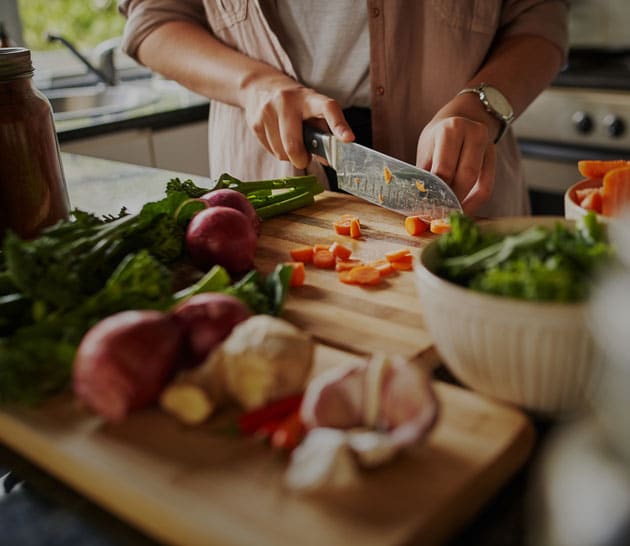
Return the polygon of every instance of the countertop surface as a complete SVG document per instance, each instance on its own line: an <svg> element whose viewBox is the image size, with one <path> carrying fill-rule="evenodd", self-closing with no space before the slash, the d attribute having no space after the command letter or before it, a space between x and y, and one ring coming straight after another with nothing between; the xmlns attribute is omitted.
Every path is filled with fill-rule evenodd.
<svg viewBox="0 0 630 546"><path fill-rule="evenodd" d="M45 546L52 545L76 546L155 545L153 541L84 498L5 447L0 447L0 475L4 476L4 492L0 491L0 521L3 531L0 544ZM72 207L86 208L98 214L118 212L110 210L98 210L98 203L121 202L132 212L138 210L145 201L161 197L167 180L175 176L190 178L199 185L209 187L211 182L207 178L67 154L63 154L62 158L70 195ZM525 507L531 478L541 445L539 441L531 461L505 486L471 523L448 543L452 546L473 544L496 545L520 545L526 543L527 520ZM540 438L546 434L550 424L538 421L535 425ZM454 381L443 368L437 368L436 378ZM107 194L109 199L99 198L99 191Z"/></svg>

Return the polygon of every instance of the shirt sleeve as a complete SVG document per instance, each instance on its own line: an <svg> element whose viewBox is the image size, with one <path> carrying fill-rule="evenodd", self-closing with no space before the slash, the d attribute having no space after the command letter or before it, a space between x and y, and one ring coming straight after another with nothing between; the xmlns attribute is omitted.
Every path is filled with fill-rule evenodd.
<svg viewBox="0 0 630 546"><path fill-rule="evenodd" d="M202 0L118 0L118 11L127 18L121 46L125 53L137 60L137 52L140 45L145 38L158 27L168 22L175 21L189 21L209 29Z"/></svg>
<svg viewBox="0 0 630 546"><path fill-rule="evenodd" d="M569 48L568 27L569 2L565 0L505 0L501 17L501 25L500 36L504 38L519 35L535 35L546 39L556 45L566 57Z"/></svg>

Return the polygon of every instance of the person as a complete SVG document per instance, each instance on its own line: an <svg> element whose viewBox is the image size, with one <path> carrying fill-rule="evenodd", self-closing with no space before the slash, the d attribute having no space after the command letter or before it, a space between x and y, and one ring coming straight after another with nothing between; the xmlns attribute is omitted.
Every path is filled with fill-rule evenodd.
<svg viewBox="0 0 630 546"><path fill-rule="evenodd" d="M524 215L530 210L517 145L509 125L557 75L567 54L567 0L339 0L119 0L119 10L127 17L122 48L141 63L211 100L209 120L210 177L226 172L244 180L289 176L309 171L328 181L321 166L308 154L302 140L302 123L311 119L346 142L358 136L379 151L432 171L451 185L466 212L484 216Z"/></svg>

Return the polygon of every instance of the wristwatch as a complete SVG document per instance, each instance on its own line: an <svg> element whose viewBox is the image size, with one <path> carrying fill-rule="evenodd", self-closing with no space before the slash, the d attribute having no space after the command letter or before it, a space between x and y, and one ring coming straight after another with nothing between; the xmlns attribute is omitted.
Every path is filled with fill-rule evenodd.
<svg viewBox="0 0 630 546"><path fill-rule="evenodd" d="M501 127L497 136L493 143L497 144L501 139L514 119L514 111L508 99L496 88L486 83L480 83L477 87L462 89L457 96L467 93L472 93L477 94L486 111L490 113L498 119L501 123Z"/></svg>

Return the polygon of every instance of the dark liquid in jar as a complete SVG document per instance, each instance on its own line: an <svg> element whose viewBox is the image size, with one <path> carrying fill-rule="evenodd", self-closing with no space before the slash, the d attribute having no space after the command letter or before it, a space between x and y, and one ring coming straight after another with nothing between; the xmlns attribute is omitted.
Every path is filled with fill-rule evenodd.
<svg viewBox="0 0 630 546"><path fill-rule="evenodd" d="M46 98L34 87L30 78L22 78L10 81L0 81L0 240L4 235L6 230L11 229L24 238L33 238L45 227L68 217L69 203L60 159L57 139L50 105Z"/></svg>

